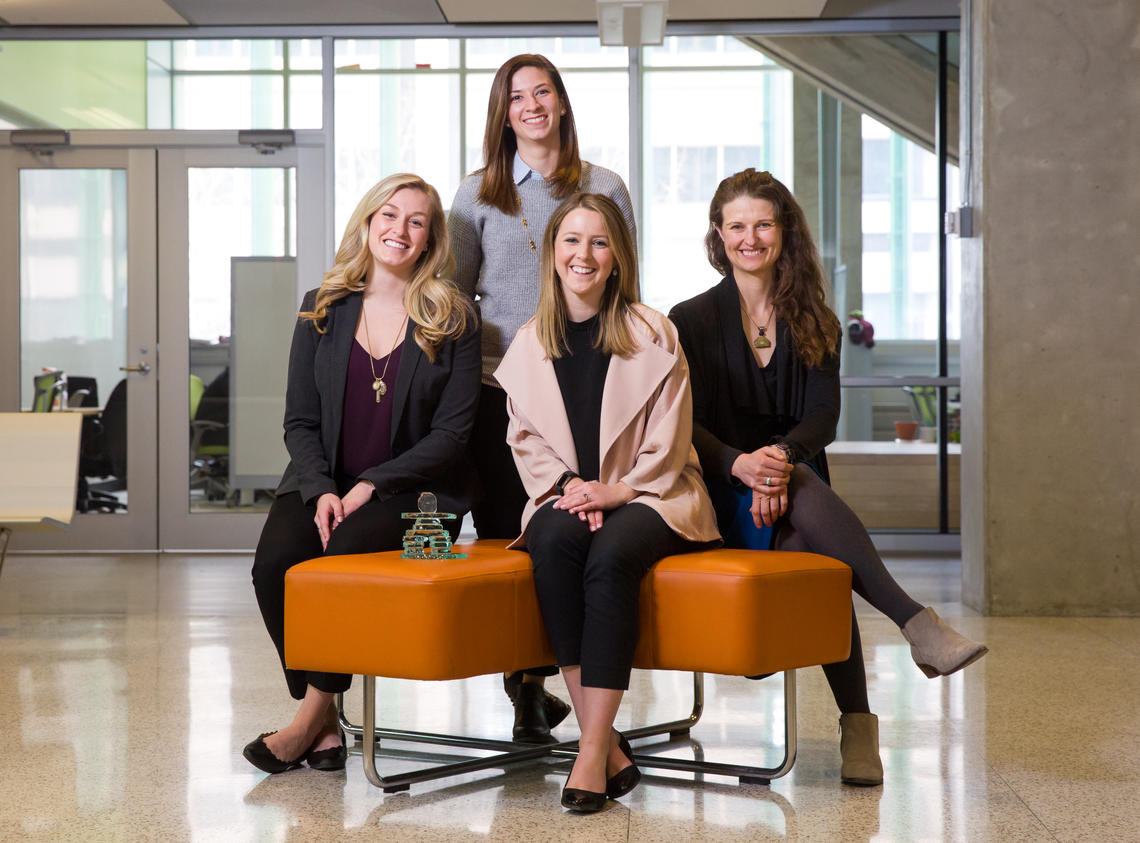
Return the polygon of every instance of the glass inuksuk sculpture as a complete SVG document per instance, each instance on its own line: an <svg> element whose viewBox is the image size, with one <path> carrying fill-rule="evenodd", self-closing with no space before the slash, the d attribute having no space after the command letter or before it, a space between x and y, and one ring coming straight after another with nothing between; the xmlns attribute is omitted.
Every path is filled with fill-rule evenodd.
<svg viewBox="0 0 1140 843"><path fill-rule="evenodd" d="M455 514L437 512L437 496L430 492L424 492L418 498L418 513L401 513L403 519L414 519L414 524L404 533L402 558L425 559L456 558L466 558L466 554L451 552L452 542L450 534L442 525L441 521L457 519Z"/></svg>

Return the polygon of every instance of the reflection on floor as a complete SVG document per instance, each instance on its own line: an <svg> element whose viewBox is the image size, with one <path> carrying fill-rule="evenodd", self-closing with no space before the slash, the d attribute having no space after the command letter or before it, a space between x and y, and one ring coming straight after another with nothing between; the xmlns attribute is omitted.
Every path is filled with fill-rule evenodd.
<svg viewBox="0 0 1140 843"><path fill-rule="evenodd" d="M891 624L860 603L873 706L879 715L886 786L861 790L840 785L837 715L819 669L799 672L800 752L794 771L768 788L722 778L694 781L691 775L653 774L630 796L596 816L569 816L556 805L567 767L558 761L413 786L410 793L386 795L366 784L357 755L342 774L305 769L267 778L239 755L244 742L287 721L293 710L252 598L248 556L137 555L100 557L10 556L0 585L0 730L10 744L1 761L0 839L117 840L549 839L600 840L768 839L843 840L1140 840L1140 668L1140 619L981 618L960 606L957 561L893 560L891 566L909 591L991 646L992 654L960 676L927 681L909 660L906 645ZM781 681L707 677L708 709L682 752L699 751L712 760L775 762ZM380 682L381 718L417 728L508 735L512 715L496 676L451 683ZM690 684L687 675L637 673L618 723L687 712ZM400 761L381 760L382 770L400 766ZM558 734L573 737L569 723Z"/></svg>

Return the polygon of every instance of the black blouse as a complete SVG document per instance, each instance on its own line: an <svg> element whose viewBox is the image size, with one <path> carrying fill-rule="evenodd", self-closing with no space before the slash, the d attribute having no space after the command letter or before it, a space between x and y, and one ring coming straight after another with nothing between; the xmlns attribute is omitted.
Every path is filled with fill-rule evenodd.
<svg viewBox="0 0 1140 843"><path fill-rule="evenodd" d="M716 286L674 307L670 314L690 368L694 413L693 438L705 477L732 483L731 466L741 454L778 441L789 445L798 460L811 460L826 481L828 477L824 448L834 440L840 411L839 346L817 367L808 367L798 355L790 328L782 321L776 320L777 348L765 370L774 380L774 403L765 410L758 404L755 362L740 326L739 299L734 278L729 274Z"/></svg>
<svg viewBox="0 0 1140 843"><path fill-rule="evenodd" d="M578 473L584 480L597 480L600 475L600 420L603 392L611 356L595 346L600 316L596 315L581 323L567 322L567 341L569 353L554 359L553 364L574 442L578 461Z"/></svg>

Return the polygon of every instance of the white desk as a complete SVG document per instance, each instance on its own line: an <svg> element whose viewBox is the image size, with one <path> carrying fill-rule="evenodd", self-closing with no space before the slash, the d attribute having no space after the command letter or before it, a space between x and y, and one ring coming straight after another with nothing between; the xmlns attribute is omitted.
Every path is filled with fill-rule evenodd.
<svg viewBox="0 0 1140 843"><path fill-rule="evenodd" d="M13 529L37 529L68 526L74 513L77 487L80 430L83 416L78 413L18 413L0 413L0 545L0 569L7 546L8 537Z"/></svg>
<svg viewBox="0 0 1140 843"><path fill-rule="evenodd" d="M833 488L855 512L868 528L939 528L937 449L936 443L880 441L841 441L828 446L826 450ZM951 443L948 448L948 490L949 526L954 530L960 528L960 443Z"/></svg>

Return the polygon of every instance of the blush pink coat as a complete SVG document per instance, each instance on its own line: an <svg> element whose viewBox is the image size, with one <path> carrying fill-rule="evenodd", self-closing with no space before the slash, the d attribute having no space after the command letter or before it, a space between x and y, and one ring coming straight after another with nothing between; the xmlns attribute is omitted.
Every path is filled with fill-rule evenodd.
<svg viewBox="0 0 1140 843"><path fill-rule="evenodd" d="M653 508L674 531L687 540L705 542L719 539L714 512L701 476L697 455L692 443L692 402L687 363L679 344L676 329L664 315L640 303L634 307L648 323L632 316L629 323L640 348L628 358L612 356L603 390L599 445L601 483L623 482L637 493L633 501ZM522 531L538 508L558 495L556 484L565 471L578 471L576 450L552 361L546 358L533 319L520 329L494 375L507 393L507 407L510 419L507 438L529 499L522 516ZM510 547L525 548L522 534Z"/></svg>

